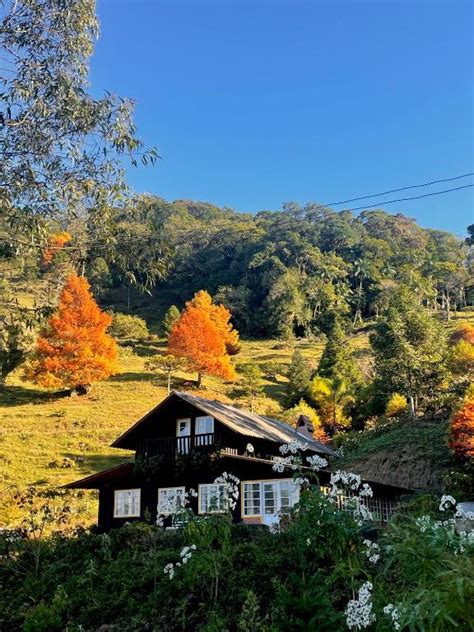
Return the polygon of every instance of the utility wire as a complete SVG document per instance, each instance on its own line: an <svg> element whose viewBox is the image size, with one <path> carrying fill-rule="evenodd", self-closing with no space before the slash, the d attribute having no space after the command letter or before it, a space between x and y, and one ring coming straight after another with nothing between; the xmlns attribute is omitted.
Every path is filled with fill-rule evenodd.
<svg viewBox="0 0 474 632"><path fill-rule="evenodd" d="M344 210L351 212L373 208L385 205L421 199L423 198L447 194L456 191L469 188L474 187L474 183L437 191L421 194L421 195L376 202L372 204L349 208ZM403 187L386 192L385 194L393 192L428 186L437 183L457 180L474 174L472 173L425 183ZM115 245L113 240L108 241L101 239L87 241L81 242L81 246L63 246L60 250L79 250L84 246L96 246L102 244L103 247ZM377 197L384 194L384 193L363 196L349 200L313 206L311 210L316 210L320 208L326 208L358 200ZM154 239L153 234L144 238L126 238L127 244L132 243L142 243L146 239ZM22 242L22 245L30 247L44 248L46 243ZM7 238L0 236L0 240L7 242L12 241Z"/></svg>
<svg viewBox="0 0 474 632"><path fill-rule="evenodd" d="M458 180L464 178L474 175L474 172L468 173L453 177L436 180L424 183L411 185L398 188L374 194L349 199L342 201L329 203L321 206L335 206L348 203L370 198L382 196L406 190L425 187L430 186L436 184ZM415 198L407 198L410 199L417 199Z"/></svg>

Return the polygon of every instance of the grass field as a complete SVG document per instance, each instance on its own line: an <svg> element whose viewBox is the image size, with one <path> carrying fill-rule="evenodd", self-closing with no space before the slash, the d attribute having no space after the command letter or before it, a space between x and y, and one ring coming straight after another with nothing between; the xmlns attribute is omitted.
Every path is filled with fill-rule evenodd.
<svg viewBox="0 0 474 632"><path fill-rule="evenodd" d="M58 487L70 481L120 463L131 457L132 453L111 448L110 443L166 395L166 379L146 371L145 366L148 357L165 351L164 342L138 344L133 351L127 347L121 349L121 373L103 382L96 384L89 395L80 397L55 398L51 393L23 381L19 372L10 376L7 387L0 391L0 526L11 523L19 516L12 498L16 489L31 485L42 487ZM280 363L283 370L289 362L294 347L272 340L255 342L244 341L237 362L253 360L260 362L274 361ZM202 389L196 392L206 397L237 402L245 407L247 403L236 385L205 376ZM275 413L279 411L285 386L285 377L279 376L277 381L263 380L264 392L256 404L262 411ZM93 493L80 494L74 503L78 511L72 522L83 523L95 521L96 505ZM310 362L317 363L322 349L321 343L303 341L295 344ZM173 387L179 389L197 376L181 373L174 378Z"/></svg>
<svg viewBox="0 0 474 632"><path fill-rule="evenodd" d="M140 343L132 350L126 347L121 350L121 373L95 386L89 395L81 397L56 398L50 393L23 381L20 370L10 376L6 388L0 391L0 526L14 522L20 516L13 500L15 490L30 485L46 488L56 488L68 482L117 464L131 457L132 453L110 448L111 442L166 395L166 382L164 376L156 376L145 370L145 363L150 356L166 351L164 341ZM323 346L319 341L298 341L290 345L276 340L242 341L242 350L237 359L237 364L251 360L261 363L272 361L281 364L283 370L288 364L295 348L299 348L313 366L317 365ZM197 392L203 396L233 402L243 406L248 404L236 383L231 384L206 376L201 390ZM276 381L263 380L264 392L257 402L257 410L275 415L280 412L285 388L285 379L281 374ZM73 503L76 511L71 520L73 524L89 524L95 520L97 507L94 493L78 493ZM352 338L351 344L360 360L367 356L367 332L362 332ZM196 376L188 374L178 374L172 387L179 389ZM474 312L463 314L463 319L474 321Z"/></svg>

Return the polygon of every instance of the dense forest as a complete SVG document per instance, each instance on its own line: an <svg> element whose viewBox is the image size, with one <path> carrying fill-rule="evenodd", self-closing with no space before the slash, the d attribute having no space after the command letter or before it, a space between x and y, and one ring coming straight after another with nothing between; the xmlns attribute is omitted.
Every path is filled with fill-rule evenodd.
<svg viewBox="0 0 474 632"><path fill-rule="evenodd" d="M336 212L316 204L285 204L282 211L263 211L253 215L192 201L168 202L158 197L140 196L123 211L113 213L100 233L95 225L80 221L48 227L50 234L66 231L72 236L64 247L64 252L89 279L95 292L105 303L117 301L133 311L141 302L136 291L155 298L147 306L164 310L174 302L180 307L199 290L205 289L231 310L236 327L244 337L279 337L306 336L327 331L332 315L337 314L354 326L377 314L383 302L386 290L398 283L407 288L428 308L442 312L445 318L474 301L473 258L468 242L447 232L419 227L415 221L401 214L392 215L382 210L367 210L355 216L349 211ZM32 279L52 270L41 268L40 246L18 259L14 241L5 230L2 237L2 260L14 263L12 277ZM66 257L57 257L54 276L56 282Z"/></svg>

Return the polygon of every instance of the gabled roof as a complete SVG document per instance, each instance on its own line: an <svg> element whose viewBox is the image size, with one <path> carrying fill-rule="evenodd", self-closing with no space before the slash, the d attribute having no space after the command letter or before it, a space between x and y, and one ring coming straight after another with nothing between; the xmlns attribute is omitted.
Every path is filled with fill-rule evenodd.
<svg viewBox="0 0 474 632"><path fill-rule="evenodd" d="M101 483L114 479L121 478L124 476L132 475L134 471L134 462L126 462L105 470L101 471L65 485L62 487L70 489L95 489L99 487Z"/></svg>
<svg viewBox="0 0 474 632"><path fill-rule="evenodd" d="M125 447L121 444L143 422L166 402L173 397L177 397L196 407L202 411L212 416L235 432L246 436L269 440L279 443L288 443L295 439L307 444L309 448L316 452L330 456L337 456L336 452L318 441L308 438L283 422L264 416L258 415L249 411L239 409L233 406L214 400L207 399L181 391L172 391L167 397L128 430L112 443L112 447Z"/></svg>

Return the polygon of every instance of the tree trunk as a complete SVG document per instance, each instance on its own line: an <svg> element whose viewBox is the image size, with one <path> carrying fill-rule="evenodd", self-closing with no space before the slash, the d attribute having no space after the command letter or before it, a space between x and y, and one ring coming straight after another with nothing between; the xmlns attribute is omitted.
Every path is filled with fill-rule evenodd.
<svg viewBox="0 0 474 632"><path fill-rule="evenodd" d="M409 399L409 405L410 417L413 419L415 419L415 405L414 398L411 394L408 399Z"/></svg>
<svg viewBox="0 0 474 632"><path fill-rule="evenodd" d="M81 396L82 395L86 395L91 392L92 388L92 384L81 384L83 385L78 385L73 389L77 395Z"/></svg>
<svg viewBox="0 0 474 632"><path fill-rule="evenodd" d="M198 388L201 388L202 384L202 374L199 370L198 374L197 385Z"/></svg>
<svg viewBox="0 0 474 632"><path fill-rule="evenodd" d="M167 389L168 395L171 391L171 371L168 371Z"/></svg>

